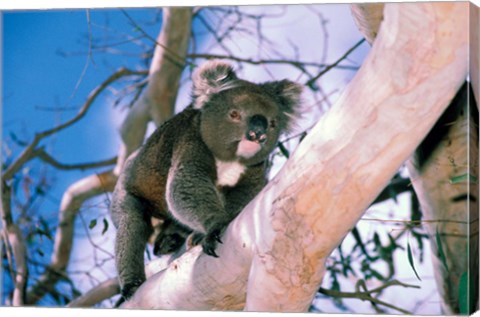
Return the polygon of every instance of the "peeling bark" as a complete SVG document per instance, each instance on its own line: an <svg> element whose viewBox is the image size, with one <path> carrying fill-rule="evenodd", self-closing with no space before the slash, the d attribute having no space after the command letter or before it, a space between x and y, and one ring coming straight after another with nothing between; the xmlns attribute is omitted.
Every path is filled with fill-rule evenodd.
<svg viewBox="0 0 480 317"><path fill-rule="evenodd" d="M217 250L219 259L202 254L200 247L195 247L173 262L164 270L148 279L123 307L128 308L146 308L200 310L209 309L263 311L307 311L324 275L326 260L403 163L420 143L448 105L466 77L468 47L467 22L464 18L467 13L467 3L421 3L403 4L387 3L385 7L385 16L381 29L370 53L363 65L342 96L303 141L281 171L229 226Z"/></svg>

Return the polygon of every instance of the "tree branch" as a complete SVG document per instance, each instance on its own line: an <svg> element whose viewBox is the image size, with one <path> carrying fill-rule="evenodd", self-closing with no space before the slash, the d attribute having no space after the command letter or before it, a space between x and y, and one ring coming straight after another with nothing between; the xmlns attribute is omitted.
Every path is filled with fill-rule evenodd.
<svg viewBox="0 0 480 317"><path fill-rule="evenodd" d="M13 278L14 288L12 302L12 306L21 306L24 304L25 294L25 290L27 283L28 269L26 261L26 248L22 234L18 226L13 221L11 211L11 188L2 181L1 196L2 199L0 213L2 220L3 231L7 248L7 254L9 258L9 262L14 274ZM15 269L13 269L13 258L15 261ZM12 251L10 255L10 247Z"/></svg>
<svg viewBox="0 0 480 317"><path fill-rule="evenodd" d="M56 159L46 152L43 147L36 150L34 156L37 157L46 163L58 169L63 170L76 170L74 169L83 170L94 168L109 166L115 164L117 160L117 156L103 161L87 163L71 164L65 164L58 161Z"/></svg>
<svg viewBox="0 0 480 317"><path fill-rule="evenodd" d="M344 60L356 49L362 44L365 42L365 39L362 39L358 42L346 52L338 59L333 63L327 66L324 70L320 71L317 75L310 79L305 83L306 86L311 87L313 86L314 82L320 78L323 75L332 69L332 68L337 67L340 62Z"/></svg>
<svg viewBox="0 0 480 317"><path fill-rule="evenodd" d="M402 286L406 288L421 288L416 285L406 284L401 282L397 280L392 280L374 289L362 291L359 290L359 284L357 283L357 292L345 292L320 288L319 293L323 294L330 297L341 298L345 298L358 299L364 301L369 301L373 304L383 305L384 306L398 311L404 314L413 314L408 311L394 305L388 303L377 298L371 295L375 293L379 293L385 289L392 286ZM364 280L359 280L359 282L364 284Z"/></svg>
<svg viewBox="0 0 480 317"><path fill-rule="evenodd" d="M11 179L19 170L22 166L30 160L35 157L35 153L36 147L41 140L70 126L84 117L91 106L101 92L111 84L117 80L125 76L138 75L142 73L142 72L127 70L129 69L122 68L114 73L106 80L91 92L87 99L75 117L51 129L46 130L42 132L36 133L33 140L10 166L6 170L1 177L5 181Z"/></svg>
<svg viewBox="0 0 480 317"><path fill-rule="evenodd" d="M59 223L55 234L54 249L51 258L50 264L43 274L33 286L28 290L26 303L30 305L42 298L45 294L52 290L55 285L62 277L69 262L73 239L75 217L79 209L85 200L103 193L112 191L117 180L117 176L113 173L113 169L105 172L88 176L72 184L65 192L62 198L59 214Z"/></svg>
<svg viewBox="0 0 480 317"><path fill-rule="evenodd" d="M252 58L243 58L231 55L209 54L189 54L186 58L197 59L195 58L214 59L226 59L237 62L241 62L253 65L277 64L284 65L290 65L306 73L305 67L312 66L310 67L325 68L332 69L332 68L352 70L358 70L359 67L353 66L338 65L341 61L336 61L336 65L332 66L332 64L324 64L312 62L301 61L282 59L258 59L256 60Z"/></svg>
<svg viewBox="0 0 480 317"><path fill-rule="evenodd" d="M77 298L69 303L66 307L91 307L96 304L117 294L120 292L120 287L118 282L118 278L114 277L103 282L96 286L85 294Z"/></svg>

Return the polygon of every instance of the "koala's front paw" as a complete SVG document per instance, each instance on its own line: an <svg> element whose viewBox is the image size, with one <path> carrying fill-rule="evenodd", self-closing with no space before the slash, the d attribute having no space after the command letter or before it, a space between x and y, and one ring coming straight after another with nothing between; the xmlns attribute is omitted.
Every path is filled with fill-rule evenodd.
<svg viewBox="0 0 480 317"><path fill-rule="evenodd" d="M210 230L206 235L203 241L202 246L204 252L208 255L219 258L215 251L218 242L219 243L223 243L220 238L223 230L225 226L221 225L222 226L217 226Z"/></svg>

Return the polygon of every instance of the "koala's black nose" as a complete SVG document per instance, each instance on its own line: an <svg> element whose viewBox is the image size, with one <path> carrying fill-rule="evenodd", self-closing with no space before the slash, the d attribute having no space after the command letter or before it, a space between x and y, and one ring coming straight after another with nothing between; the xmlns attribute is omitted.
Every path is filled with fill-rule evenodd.
<svg viewBox="0 0 480 317"><path fill-rule="evenodd" d="M266 130L267 132L268 124L267 120L264 116L260 115L255 115L250 118L250 120L248 124L248 130L246 134L246 136L247 140L256 142L263 143L266 141L267 137Z"/></svg>

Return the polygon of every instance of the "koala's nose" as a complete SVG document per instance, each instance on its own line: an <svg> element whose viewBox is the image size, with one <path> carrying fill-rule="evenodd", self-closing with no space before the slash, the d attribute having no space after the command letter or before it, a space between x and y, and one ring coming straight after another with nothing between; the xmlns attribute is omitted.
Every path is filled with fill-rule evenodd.
<svg viewBox="0 0 480 317"><path fill-rule="evenodd" d="M246 134L246 136L247 140L256 142L263 143L266 141L267 137L266 131L267 131L268 124L267 120L264 116L260 115L255 115L251 117L251 118L248 125L248 130Z"/></svg>

